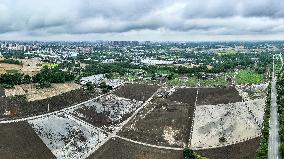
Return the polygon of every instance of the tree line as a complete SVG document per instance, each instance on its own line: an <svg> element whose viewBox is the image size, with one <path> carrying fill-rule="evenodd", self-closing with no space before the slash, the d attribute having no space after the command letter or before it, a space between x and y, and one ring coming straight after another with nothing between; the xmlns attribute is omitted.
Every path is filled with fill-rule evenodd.
<svg viewBox="0 0 284 159"><path fill-rule="evenodd" d="M8 88L12 88L16 85L23 84L38 83L39 85L39 87L49 87L51 83L63 83L69 81L71 81L75 79L75 75L69 72L65 72L60 70L54 69L45 69L43 70L34 76L25 75L20 73L8 73L0 75L0 83L3 87Z"/></svg>

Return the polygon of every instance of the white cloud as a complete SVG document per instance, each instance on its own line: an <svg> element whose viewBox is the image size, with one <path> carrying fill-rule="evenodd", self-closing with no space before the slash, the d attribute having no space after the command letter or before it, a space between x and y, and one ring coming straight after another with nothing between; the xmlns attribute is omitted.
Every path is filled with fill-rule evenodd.
<svg viewBox="0 0 284 159"><path fill-rule="evenodd" d="M23 38L57 38L67 37L75 39L81 38L90 39L111 39L112 37L121 38L133 38L136 34L140 40L161 38L161 40L181 39L188 40L192 37L198 37L207 38L220 36L235 37L255 37L261 35L264 37L276 37L281 35L284 31L284 1L280 0L186 0L118 0L34 0L0 0L0 39L16 37Z"/></svg>

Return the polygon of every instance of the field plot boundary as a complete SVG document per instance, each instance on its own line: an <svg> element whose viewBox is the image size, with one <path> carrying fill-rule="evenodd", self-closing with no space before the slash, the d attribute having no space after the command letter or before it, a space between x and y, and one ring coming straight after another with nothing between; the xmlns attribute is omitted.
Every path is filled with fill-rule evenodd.
<svg viewBox="0 0 284 159"><path fill-rule="evenodd" d="M69 113L65 113L66 116L70 118L69 119L81 124L87 126L85 127L89 127L95 129L96 129L105 133L109 135L111 135L111 133L104 130L98 127L93 126L93 125L86 122L73 115Z"/></svg>
<svg viewBox="0 0 284 159"><path fill-rule="evenodd" d="M261 134L257 134L257 135L246 138L232 142L225 144L221 144L212 146L202 147L191 147L192 150L197 150L210 149L223 147L237 144L253 139L259 137L261 137Z"/></svg>
<svg viewBox="0 0 284 159"><path fill-rule="evenodd" d="M183 150L183 148L172 147L164 146L160 146L146 143L137 141L123 137L117 135L113 136L124 140L127 141L138 144L145 146L156 148L170 150Z"/></svg>
<svg viewBox="0 0 284 159"><path fill-rule="evenodd" d="M54 115L60 113L65 113L63 112L68 111L74 109L79 108L85 104L92 101L107 95L111 93L110 91L109 93L103 94L96 97L75 105L59 110L44 114L40 115L33 116L24 118L17 119L5 120L0 121L0 124L9 123L24 121L36 119L41 118L43 118L50 115Z"/></svg>
<svg viewBox="0 0 284 159"><path fill-rule="evenodd" d="M31 120L30 119L29 124L32 125L42 125L37 127L38 126L32 126L34 130L41 139L52 152L55 156L61 158L61 157L65 158L66 156L64 155L71 155L73 150L72 149L73 142L75 141L75 145L79 144L78 143L78 136L73 134L74 136L67 142L61 139L55 138L50 138L45 136L47 135L40 135L43 134L47 134L49 133L45 133L50 131L53 133L54 131L55 136L58 135L62 138L62 134L65 138L71 134L65 134L62 130L61 128L56 128L57 126L51 124L47 124L48 123L53 121L49 121L49 117L44 118ZM69 131L71 130L67 128L68 126L73 125L73 127L68 127L75 130L74 127L74 124L76 128L78 126L83 129L78 129L80 130L88 132L90 136L84 136L88 139L79 141L80 143L78 146L82 148L87 148L82 152L83 151L78 151L78 153L73 154L75 158L81 159L84 154L89 152L92 149L102 145L101 143L105 143L103 142L108 138L109 134L91 125L83 123L67 113L68 112L65 112L54 115L53 116L54 119L57 118L56 120L62 120L64 124L65 123L69 123L70 124L66 124L66 129L64 129ZM62 146L57 147L58 144L61 145L60 142L64 142ZM56 142L53 142L49 143L49 140L54 141ZM100 137L100 134L103 134L103 137ZM49 131L44 132L44 130L48 130ZM60 125L64 128L65 128L65 125L64 126ZM44 125L47 125L46 129ZM63 152L64 156L61 156ZM37 132L42 132L43 133L39 133ZM42 122L46 124L42 124ZM86 134L85 132L84 135Z"/></svg>
<svg viewBox="0 0 284 159"><path fill-rule="evenodd" d="M138 114L140 110L141 110L150 102L160 89L159 87L151 96L151 97L146 100L137 110L133 112L134 113L123 122L121 124L118 128L111 133L108 133L109 135L106 139L97 146L92 149L82 157L84 159L88 157L92 154L100 147L103 145L112 138L114 138L118 136L117 134L130 120Z"/></svg>
<svg viewBox="0 0 284 159"><path fill-rule="evenodd" d="M261 124L259 122L255 116L252 112L252 110L248 107L250 106L245 105L245 106L248 110L249 114L251 114L253 118L259 127L260 128L262 128Z"/></svg>
<svg viewBox="0 0 284 159"><path fill-rule="evenodd" d="M167 146L160 146L137 141L127 138L117 135L112 135L114 136L110 136L110 138L106 140L108 140L112 138L119 138L126 141L137 144L150 147L161 149L170 150L183 150L184 148L171 147ZM235 142L227 143L229 144L224 144L216 146L200 147L191 147L192 150L204 150L217 148L229 146L241 143L255 138L260 137L260 135L257 135L249 138L243 139Z"/></svg>
<svg viewBox="0 0 284 159"><path fill-rule="evenodd" d="M16 119L1 120L1 117L0 120L0 124L9 123L24 121L36 119L44 117L51 115L55 115L55 114L74 109L82 107L83 105L94 100L96 100L104 96L106 96L113 93L115 91L119 88L125 84L123 84L118 87L117 87L109 92L104 94L102 94L94 98L92 98L88 100L77 104L72 106L68 107L55 111L52 112L39 115L27 117Z"/></svg>
<svg viewBox="0 0 284 159"><path fill-rule="evenodd" d="M194 150L198 150L214 148L222 147L236 144L247 141L248 140L256 138L261 136L261 131L258 131L253 135L242 138L239 138L230 142L225 143L221 144L212 145L200 146L193 146L191 143L190 147ZM252 114L250 110L249 105L245 104L246 103L251 103L251 102L259 100L260 99L255 99L253 100L241 102L231 103L228 104L244 104L243 109L252 117L253 121L256 125L258 130L262 127L259 126L259 122L256 119L254 115ZM205 106L213 107L219 105L224 105L222 104L218 104L216 105L202 105L199 107L207 107ZM227 105L226 103L225 105Z"/></svg>
<svg viewBox="0 0 284 159"><path fill-rule="evenodd" d="M194 126L195 114L197 102L198 98L199 90L198 88L196 92L196 97L194 105L194 109L193 113L194 111L192 119L192 124L190 129L191 129L190 133L189 144L191 147L191 141L193 132L194 128L193 130Z"/></svg>
<svg viewBox="0 0 284 159"><path fill-rule="evenodd" d="M159 87L151 96L151 97L146 100L136 111L134 111L132 115L121 124L122 125L118 127L117 130L114 131L114 134L117 134L130 120L134 117L144 108L146 108L144 107L150 103L150 102L160 89Z"/></svg>

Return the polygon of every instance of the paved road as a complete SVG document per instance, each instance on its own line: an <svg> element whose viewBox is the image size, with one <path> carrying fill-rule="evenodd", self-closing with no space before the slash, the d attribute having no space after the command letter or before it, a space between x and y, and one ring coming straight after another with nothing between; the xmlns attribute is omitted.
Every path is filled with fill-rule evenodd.
<svg viewBox="0 0 284 159"><path fill-rule="evenodd" d="M277 99L276 80L275 74L274 71L274 62L273 65L272 79L271 92L271 108L269 126L270 127L269 134L268 155L268 159L280 159L279 146L280 145L279 138L279 132L278 134L279 128L278 118L277 109L277 102L276 104Z"/></svg>

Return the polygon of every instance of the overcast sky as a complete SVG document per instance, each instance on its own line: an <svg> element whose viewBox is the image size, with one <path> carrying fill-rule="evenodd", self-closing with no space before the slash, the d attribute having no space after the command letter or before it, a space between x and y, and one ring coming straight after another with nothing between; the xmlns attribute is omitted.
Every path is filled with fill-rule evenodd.
<svg viewBox="0 0 284 159"><path fill-rule="evenodd" d="M217 40L279 40L284 39L284 0L0 0L0 39L5 40L107 40L141 40L184 41Z"/></svg>

